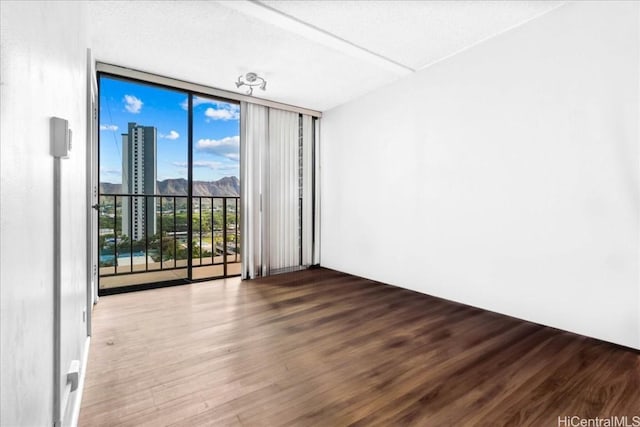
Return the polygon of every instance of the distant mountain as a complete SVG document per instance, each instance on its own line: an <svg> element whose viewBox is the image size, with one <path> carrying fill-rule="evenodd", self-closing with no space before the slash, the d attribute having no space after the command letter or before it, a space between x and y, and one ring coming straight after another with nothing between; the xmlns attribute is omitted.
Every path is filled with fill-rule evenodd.
<svg viewBox="0 0 640 427"><path fill-rule="evenodd" d="M103 194L119 194L122 192L121 189L121 184L104 183L100 183L100 193Z"/></svg>
<svg viewBox="0 0 640 427"><path fill-rule="evenodd" d="M237 177L232 176L228 177L224 177L216 181L194 181L193 192L193 196L239 196L240 192L239 181ZM187 179L167 179L162 181L157 181L157 189L159 194L166 195L187 195ZM118 194L122 193L121 188L121 184L104 183L100 183L100 194Z"/></svg>
<svg viewBox="0 0 640 427"><path fill-rule="evenodd" d="M193 195L198 196L239 196L240 191L238 178L232 176L222 178L216 181L209 182L207 181L194 181L193 186ZM176 195L187 195L187 179L168 179L163 181L158 181L158 190L159 194Z"/></svg>

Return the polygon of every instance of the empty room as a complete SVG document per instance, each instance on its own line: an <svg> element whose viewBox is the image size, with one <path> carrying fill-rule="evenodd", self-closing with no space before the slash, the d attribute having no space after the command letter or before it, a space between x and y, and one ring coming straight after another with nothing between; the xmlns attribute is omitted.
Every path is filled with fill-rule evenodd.
<svg viewBox="0 0 640 427"><path fill-rule="evenodd" d="M277 1L26 1L0 0L0 425L9 427L70 426L640 426L640 1Z"/></svg>

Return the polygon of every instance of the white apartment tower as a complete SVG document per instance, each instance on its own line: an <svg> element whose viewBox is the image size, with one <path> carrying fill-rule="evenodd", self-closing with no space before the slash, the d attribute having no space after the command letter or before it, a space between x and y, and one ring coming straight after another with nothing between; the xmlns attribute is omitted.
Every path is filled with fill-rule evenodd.
<svg viewBox="0 0 640 427"><path fill-rule="evenodd" d="M128 133L122 135L122 191L126 194L139 194L145 196L137 197L124 197L122 205L122 232L133 240L143 239L147 235L152 235L156 233L156 202L153 196L156 192L157 186L157 131L155 127L138 125L131 121L128 125Z"/></svg>

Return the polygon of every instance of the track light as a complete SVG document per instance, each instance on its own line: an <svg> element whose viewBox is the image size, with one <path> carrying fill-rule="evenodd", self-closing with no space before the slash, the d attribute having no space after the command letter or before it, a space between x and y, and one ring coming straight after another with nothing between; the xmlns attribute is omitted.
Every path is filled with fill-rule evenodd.
<svg viewBox="0 0 640 427"><path fill-rule="evenodd" d="M244 86L248 87L247 95L252 95L254 87L258 87L265 92L267 83L265 79L259 76L253 72L248 72L244 76L240 75L235 83L237 88Z"/></svg>

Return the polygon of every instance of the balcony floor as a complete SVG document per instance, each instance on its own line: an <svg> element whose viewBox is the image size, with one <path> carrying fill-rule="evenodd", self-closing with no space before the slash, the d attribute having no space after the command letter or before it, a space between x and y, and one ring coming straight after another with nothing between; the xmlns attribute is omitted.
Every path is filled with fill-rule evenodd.
<svg viewBox="0 0 640 427"><path fill-rule="evenodd" d="M114 267L101 267L99 270L101 276L99 280L99 285L102 290L134 285L144 284L183 279L187 279L187 260L177 260L174 268L174 261L165 261L162 267L168 270L161 270L160 262L149 262L145 265L143 257L142 263L133 263L133 272L131 275L131 263L118 266L118 275L113 275L115 271ZM211 262L211 258L203 258L201 266L200 259L196 258L193 261L193 272L192 276L194 280L198 280L224 276L223 257L219 256L214 258L215 265L205 265ZM227 277L241 274L241 260L239 255L237 259L231 255L228 257L227 270ZM149 271L145 272L146 267Z"/></svg>

